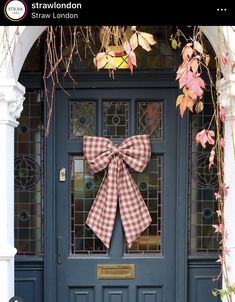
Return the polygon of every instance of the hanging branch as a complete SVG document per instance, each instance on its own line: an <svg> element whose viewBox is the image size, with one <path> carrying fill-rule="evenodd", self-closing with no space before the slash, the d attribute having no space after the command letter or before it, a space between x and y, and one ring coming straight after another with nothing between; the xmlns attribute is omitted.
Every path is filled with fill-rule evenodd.
<svg viewBox="0 0 235 302"><path fill-rule="evenodd" d="M152 50L150 46L156 44L156 42L151 34L138 31L135 26L131 27L132 34L129 39L126 33L124 26L105 26L99 27L83 26L72 26L66 27L60 26L56 27L50 26L47 29L45 65L44 70L44 77L45 97L48 109L48 113L46 131L46 136L48 135L55 99L55 91L57 84L66 93L67 93L60 82L61 70L64 77L69 76L72 81L76 83L71 73L71 67L76 57L81 61L86 58L90 53L94 58L93 62L98 70L106 66L110 76L114 77L114 73L116 69L115 62L115 52L114 48L118 49L127 57L128 63L131 73L133 73L134 66L137 65L135 52L133 51L139 46L148 51ZM95 45L94 31L98 31L100 39L100 47L98 53L93 49L99 45ZM84 48L84 59L81 55L81 41ZM70 34L65 34L67 30Z"/></svg>
<svg viewBox="0 0 235 302"><path fill-rule="evenodd" d="M176 99L176 106L180 106L180 114L182 118L187 107L192 113L194 110L198 113L202 111L204 106L202 102L203 95L206 88L205 82L202 80L201 75L203 68L206 72L209 80L209 87L210 95L214 110L209 126L196 134L196 143L201 144L203 148L206 148L207 144L212 145L208 162L209 171L213 165L216 157L216 161L218 184L218 192L215 193L215 199L217 203L217 224L211 225L220 238L220 254L217 262L222 266L219 275L213 280L217 280L223 276L225 287L224 289L214 289L211 293L215 296L220 295L221 299L226 296L228 302L232 302L232 296L235 292L235 284L232 284L229 279L229 273L231 269L228 265L226 260L230 252L227 242L229 237L224 218L224 206L226 198L228 194L229 188L224 181L224 148L223 127L226 117L226 113L219 93L220 89L219 85L222 77L226 78L226 71L224 74L221 67L223 64L223 70L233 70L235 66L235 62L229 62L228 53L221 53L218 48L219 54L216 60L216 85L214 85L208 65L210 58L204 49L201 30L195 26L192 38L186 38L184 34L178 28L175 36L171 36L172 47L176 49L181 46L180 38L184 37L186 44L182 50L183 63L178 67L176 80L179 80L179 86L183 89L183 93ZM215 125L215 131L210 128L213 122ZM216 95L213 93L215 88ZM234 147L234 155L235 153L235 145ZM222 43L219 40L219 45Z"/></svg>

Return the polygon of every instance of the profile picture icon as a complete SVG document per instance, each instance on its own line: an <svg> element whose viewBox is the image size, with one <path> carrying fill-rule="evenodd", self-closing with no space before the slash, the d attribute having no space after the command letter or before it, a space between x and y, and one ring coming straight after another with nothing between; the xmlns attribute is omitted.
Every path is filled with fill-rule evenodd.
<svg viewBox="0 0 235 302"><path fill-rule="evenodd" d="M8 0L4 6L4 11L5 15L9 20L17 22L20 21L26 17L28 10L27 4L22 0Z"/></svg>

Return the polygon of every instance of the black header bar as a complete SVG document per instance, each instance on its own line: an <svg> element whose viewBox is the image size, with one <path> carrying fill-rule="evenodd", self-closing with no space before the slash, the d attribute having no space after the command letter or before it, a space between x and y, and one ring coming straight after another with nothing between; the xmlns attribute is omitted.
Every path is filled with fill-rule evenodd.
<svg viewBox="0 0 235 302"><path fill-rule="evenodd" d="M139 24L154 25L235 25L234 9L227 1L217 2L189 1L185 3L180 0L175 1L171 0L158 2L154 0L146 1L138 0L134 1L122 0L117 1L109 0L81 0L57 1L37 0L33 1L25 0L1 0L0 7L0 25L80 25L141 25Z"/></svg>

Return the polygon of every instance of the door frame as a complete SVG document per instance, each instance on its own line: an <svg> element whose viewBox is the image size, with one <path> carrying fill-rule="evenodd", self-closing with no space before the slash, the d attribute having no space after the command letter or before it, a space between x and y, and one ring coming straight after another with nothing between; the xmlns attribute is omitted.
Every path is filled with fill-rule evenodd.
<svg viewBox="0 0 235 302"><path fill-rule="evenodd" d="M187 267L188 245L188 205L187 201L188 185L188 155L185 147L188 143L188 114L182 119L177 114L178 131L176 151L177 153L177 181L176 188L177 192L176 203L176 261L176 274L175 278L176 282L176 302L187 302ZM57 177L55 170L55 136L54 130L55 116L53 114L49 136L45 138L44 161L44 255L44 302L56 302L56 261L57 257L56 242L56 214L55 191L55 183ZM109 78L107 72L98 73L84 73L73 77L78 83L76 89L123 88L159 88L178 89L178 84L175 78L175 72L149 73L136 73L132 76L128 73L124 72L116 75L114 79ZM63 82L64 89L73 89L74 85L69 78ZM45 107L45 117L47 113Z"/></svg>

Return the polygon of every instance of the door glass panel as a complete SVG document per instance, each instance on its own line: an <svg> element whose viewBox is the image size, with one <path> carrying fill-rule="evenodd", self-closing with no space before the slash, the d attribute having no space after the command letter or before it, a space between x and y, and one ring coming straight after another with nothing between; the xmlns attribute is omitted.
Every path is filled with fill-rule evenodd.
<svg viewBox="0 0 235 302"><path fill-rule="evenodd" d="M162 198L163 166L163 155L153 155L145 170L141 173L138 173L132 170L131 174L135 181L148 207L152 220L152 222L148 229L143 232L140 236L133 244L131 248L127 251L129 254L134 253L161 253L161 244L162 222L162 206L163 202Z"/></svg>
<svg viewBox="0 0 235 302"><path fill-rule="evenodd" d="M129 128L128 108L129 106L128 102L124 101L105 101L103 104L103 136L110 138L124 138L128 136Z"/></svg>
<svg viewBox="0 0 235 302"><path fill-rule="evenodd" d="M43 243L42 213L43 201L43 125L42 114L43 110L40 93L39 91L26 92L26 97L24 103L24 109L19 120L19 125L15 131L15 160L14 164L15 174L14 180L15 192L15 247L16 245L18 255L41 255L43 252Z"/></svg>
<svg viewBox="0 0 235 302"><path fill-rule="evenodd" d="M209 159L211 146L204 148L199 144L196 144L195 139L196 133L204 129L207 129L210 123L214 111L210 96L210 92L204 96L204 111L196 115L196 113L192 114L190 124L190 140L189 157L190 161L189 188L189 236L189 250L191 254L208 253L218 253L219 243L220 239L217 233L215 233L212 224L218 224L218 219L216 211L217 209L217 203L215 202L214 193L218 191L217 168L215 159L215 163L209 170ZM215 130L215 126L212 122L212 130Z"/></svg>
<svg viewBox="0 0 235 302"><path fill-rule="evenodd" d="M163 139L163 102L155 102L157 101L147 102L142 101L137 103L137 133L140 134L145 134L150 135L151 138L159 140Z"/></svg>
<svg viewBox="0 0 235 302"><path fill-rule="evenodd" d="M86 253L90 254L99 253L106 253L106 248L102 243L85 224L86 219L93 202L97 194L103 177L103 173L99 173L93 176L90 172L86 162L82 156L72 156L71 159L71 254L77 254ZM131 170L131 175L135 180L144 199L149 209L152 218L152 222L148 229L134 242L132 246L127 252L130 253L161 253L161 237L162 189L162 179L163 155L153 155L148 165L143 173L141 174Z"/></svg>
<svg viewBox="0 0 235 302"><path fill-rule="evenodd" d="M77 138L85 135L89 135L92 136L96 134L96 104L95 102L83 101L77 101L75 102L70 102L70 138Z"/></svg>
<svg viewBox="0 0 235 302"><path fill-rule="evenodd" d="M106 249L102 242L97 238L89 227L85 223L88 214L90 210L92 204L96 196L103 177L103 173L100 173L93 175L90 172L86 162L83 156L71 156L70 160L70 164L71 170L70 169L71 179L71 246L71 254L79 254L83 253L88 254L101 253L105 253Z"/></svg>

